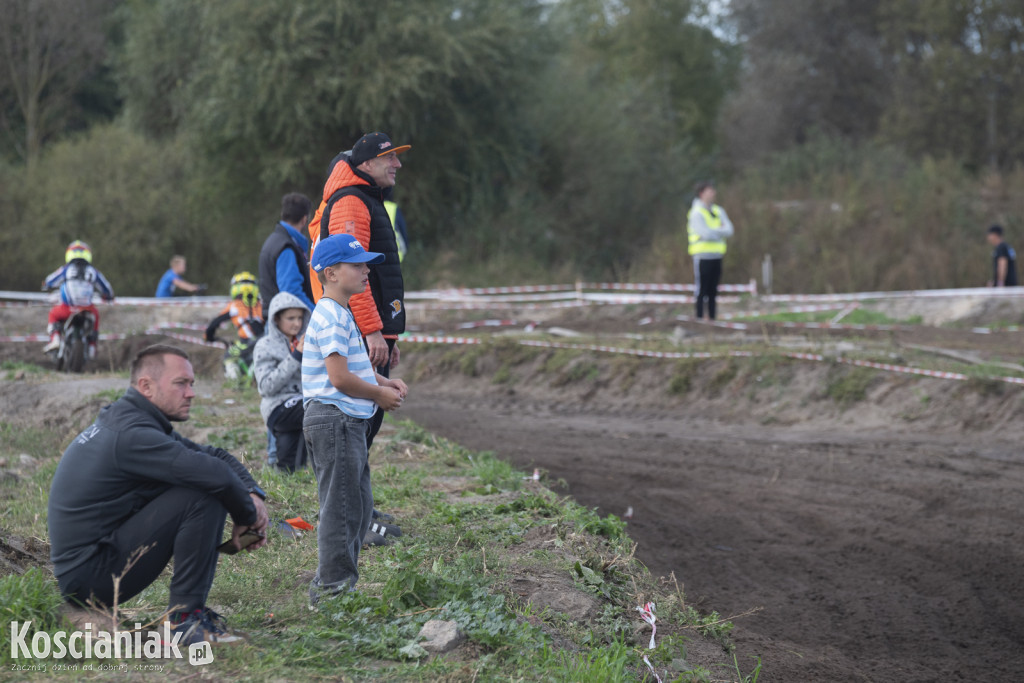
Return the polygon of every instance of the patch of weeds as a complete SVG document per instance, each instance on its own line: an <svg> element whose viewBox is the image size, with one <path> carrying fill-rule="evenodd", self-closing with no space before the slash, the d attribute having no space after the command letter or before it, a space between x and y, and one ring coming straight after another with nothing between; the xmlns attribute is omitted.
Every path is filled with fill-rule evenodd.
<svg viewBox="0 0 1024 683"><path fill-rule="evenodd" d="M62 451L64 436L61 430L46 429L33 427L14 426L9 423L0 423L0 453L7 453L14 454L27 453L37 458L43 458L59 455Z"/></svg>
<svg viewBox="0 0 1024 683"><path fill-rule="evenodd" d="M762 669L762 662L760 656L756 657L757 662L752 672L748 675L744 675L741 670L735 651L733 654L733 660L734 670L738 680L742 683L757 683Z"/></svg>
<svg viewBox="0 0 1024 683"><path fill-rule="evenodd" d="M477 377L479 373L478 361L486 352L484 345L469 345L460 347L460 356L458 362L458 368L460 373L468 377Z"/></svg>
<svg viewBox="0 0 1024 683"><path fill-rule="evenodd" d="M254 434L252 429L248 427L235 427L227 430L221 433L213 433L209 435L208 440L209 444L236 454L243 450L253 452Z"/></svg>
<svg viewBox="0 0 1024 683"><path fill-rule="evenodd" d="M673 367L673 371L668 384L668 392L673 395L680 396L688 393L691 389L698 365L696 361L687 359L676 362Z"/></svg>
<svg viewBox="0 0 1024 683"><path fill-rule="evenodd" d="M32 622L29 632L29 640L35 632L56 630L64 624L59 610L64 602L51 575L34 566L21 575L11 575L0 578L0 620L5 626L13 621ZM5 663L10 660L12 648L2 647L0 651L0 663Z"/></svg>
<svg viewBox="0 0 1024 683"><path fill-rule="evenodd" d="M569 367L565 375L567 382L589 381L593 381L599 378L600 374L600 369L596 363L588 360L581 360Z"/></svg>
<svg viewBox="0 0 1024 683"><path fill-rule="evenodd" d="M974 375L970 375L966 383L967 389L984 397L1000 397L1006 394L1008 386L1005 382L989 377Z"/></svg>
<svg viewBox="0 0 1024 683"><path fill-rule="evenodd" d="M114 402L121 398L126 393L126 389L108 389L94 394L93 398L96 400L101 401L105 404L109 404Z"/></svg>
<svg viewBox="0 0 1024 683"><path fill-rule="evenodd" d="M552 517L558 515L561 511L560 507L541 495L535 494L523 495L509 503L503 504L496 506L494 510L495 514L507 514L515 512L529 512L542 517Z"/></svg>
<svg viewBox="0 0 1024 683"><path fill-rule="evenodd" d="M615 515L610 514L603 518L597 513L597 508L590 509L579 506L572 506L570 513L566 515L566 519L575 523L580 530L603 536L611 540L618 540L626 537L625 531L627 523Z"/></svg>
<svg viewBox="0 0 1024 683"><path fill-rule="evenodd" d="M4 371L6 374L5 378L8 380L13 380L20 374L40 374L47 371L46 369L36 364L13 361L8 360L0 363L0 371Z"/></svg>
<svg viewBox="0 0 1024 683"><path fill-rule="evenodd" d="M436 437L421 426L411 421L406 420L398 423L395 438L400 441L407 441L419 444L436 444L437 440Z"/></svg>
<svg viewBox="0 0 1024 683"><path fill-rule="evenodd" d="M579 355L579 351L568 349L560 349L554 351L551 355L546 358L543 365L543 370L545 374L553 376L567 366Z"/></svg>
<svg viewBox="0 0 1024 683"><path fill-rule="evenodd" d="M510 365L506 363L499 368L492 377L492 384L507 384L512 382L514 378Z"/></svg>
<svg viewBox="0 0 1024 683"><path fill-rule="evenodd" d="M849 369L836 367L831 374L826 389L826 395L838 403L844 405L850 405L866 399L868 389L876 377L876 372L863 368L855 368Z"/></svg>
<svg viewBox="0 0 1024 683"><path fill-rule="evenodd" d="M708 390L711 394L716 395L722 391L738 374L738 366L734 359L729 359L723 367L719 368L709 381L707 386Z"/></svg>
<svg viewBox="0 0 1024 683"><path fill-rule="evenodd" d="M523 473L513 469L509 463L498 459L491 452L484 452L471 457L471 472L480 479L483 486L491 485L506 490L518 490L524 477Z"/></svg>
<svg viewBox="0 0 1024 683"><path fill-rule="evenodd" d="M545 646L540 656L544 669L552 673L552 680L571 681L615 681L628 680L632 678L628 669L630 664L635 664L636 659L634 650L621 639L616 639L611 643L598 649L576 653L553 651Z"/></svg>
<svg viewBox="0 0 1024 683"><path fill-rule="evenodd" d="M693 627L702 635L713 638L723 643L734 627L732 622L722 619L718 612L712 612L706 615L701 615L693 606L687 606L680 611L678 618L681 625Z"/></svg>

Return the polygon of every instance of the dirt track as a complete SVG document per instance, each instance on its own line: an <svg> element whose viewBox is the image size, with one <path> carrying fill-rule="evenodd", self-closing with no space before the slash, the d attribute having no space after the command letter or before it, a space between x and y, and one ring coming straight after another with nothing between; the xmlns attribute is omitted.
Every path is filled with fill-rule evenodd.
<svg viewBox="0 0 1024 683"><path fill-rule="evenodd" d="M630 420L619 411L559 407L520 390L488 400L477 392L458 391L457 383L429 380L410 396L403 414L473 449L493 450L528 471L537 466L568 483L568 491L582 504L620 515L633 506L629 532L639 543L638 555L657 575L675 571L690 598L731 616L761 606L763 611L737 620L736 640L741 658L761 655L766 666L761 681L1018 681L1024 664L1024 550L1021 546L1024 515L1024 462L1018 445L984 434L957 438L860 431L856 428L805 431L775 427L714 425L686 418L648 416Z"/></svg>

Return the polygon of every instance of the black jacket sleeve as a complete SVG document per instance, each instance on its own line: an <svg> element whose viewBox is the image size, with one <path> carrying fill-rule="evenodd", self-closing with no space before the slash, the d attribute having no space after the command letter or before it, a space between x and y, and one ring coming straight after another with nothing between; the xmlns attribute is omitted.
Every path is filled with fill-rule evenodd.
<svg viewBox="0 0 1024 683"><path fill-rule="evenodd" d="M225 312L213 319L206 328L205 335L206 341L213 341L220 325L230 320L231 318L230 313Z"/></svg>
<svg viewBox="0 0 1024 683"><path fill-rule="evenodd" d="M238 460L222 449L198 445L175 433L168 435L146 428L130 428L121 433L118 438L122 447L117 448L117 465L126 473L137 478L200 490L207 493L221 502L236 523L246 525L253 524L258 516L248 490L255 482Z"/></svg>

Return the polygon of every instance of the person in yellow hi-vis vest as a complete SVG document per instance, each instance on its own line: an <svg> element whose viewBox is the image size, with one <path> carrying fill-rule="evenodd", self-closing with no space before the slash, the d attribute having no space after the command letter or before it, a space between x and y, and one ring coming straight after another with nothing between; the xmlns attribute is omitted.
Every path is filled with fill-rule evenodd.
<svg viewBox="0 0 1024 683"><path fill-rule="evenodd" d="M408 239L406 223L403 212L396 202L389 200L385 200L384 205L391 220L397 243L399 252L399 261L403 262L408 250Z"/></svg>
<svg viewBox="0 0 1024 683"><path fill-rule="evenodd" d="M707 302L708 319L714 320L716 316L716 303L717 291L722 275L722 263L726 250L726 242L734 233L733 225L723 209L714 203L716 191L712 183L708 181L702 181L695 186L695 197L688 215L687 227L689 244L688 253L693 257L695 280L696 318L704 318L704 303Z"/></svg>

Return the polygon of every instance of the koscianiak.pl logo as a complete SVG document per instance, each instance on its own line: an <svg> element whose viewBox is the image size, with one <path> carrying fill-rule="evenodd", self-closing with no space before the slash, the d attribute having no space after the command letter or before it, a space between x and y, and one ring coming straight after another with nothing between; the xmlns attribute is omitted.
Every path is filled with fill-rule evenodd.
<svg viewBox="0 0 1024 683"><path fill-rule="evenodd" d="M162 670L162 665L140 663L93 664L74 660L117 660L186 659L191 665L206 665L214 660L210 643L204 641L186 646L181 642L184 633L174 631L166 620L159 630L143 630L142 624L136 622L134 630L110 632L93 628L93 624L87 623L84 630L60 631L52 633L32 630L32 622L10 621L10 654L13 670L28 671L97 670L109 669L132 670Z"/></svg>

